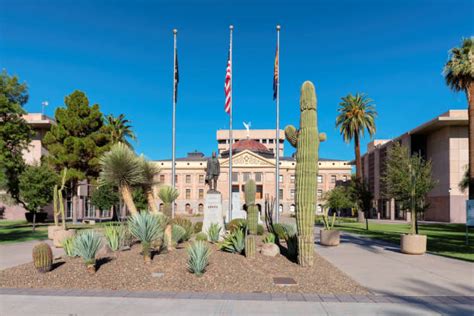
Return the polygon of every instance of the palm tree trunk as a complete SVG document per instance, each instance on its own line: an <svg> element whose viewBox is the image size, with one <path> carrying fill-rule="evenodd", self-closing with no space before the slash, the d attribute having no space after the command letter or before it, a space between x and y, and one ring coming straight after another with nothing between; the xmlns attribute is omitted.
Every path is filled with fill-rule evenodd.
<svg viewBox="0 0 474 316"><path fill-rule="evenodd" d="M358 132L355 132L354 137L355 154L356 166L356 179L360 181L361 183L363 182L362 171L362 165L360 151L360 143L359 136Z"/></svg>
<svg viewBox="0 0 474 316"><path fill-rule="evenodd" d="M153 214L157 214L158 212L158 208L156 204L155 198L152 190L147 190L146 194L147 198L148 205Z"/></svg>
<svg viewBox="0 0 474 316"><path fill-rule="evenodd" d="M468 133L469 155L469 198L470 200L474 199L474 83L470 83L466 91L468 102L468 115L469 121L468 119L469 124L468 129L469 127Z"/></svg>
<svg viewBox="0 0 474 316"><path fill-rule="evenodd" d="M121 194L126 205L131 215L134 215L138 213L135 205L133 201L133 198L130 187L129 187L125 185L120 187Z"/></svg>

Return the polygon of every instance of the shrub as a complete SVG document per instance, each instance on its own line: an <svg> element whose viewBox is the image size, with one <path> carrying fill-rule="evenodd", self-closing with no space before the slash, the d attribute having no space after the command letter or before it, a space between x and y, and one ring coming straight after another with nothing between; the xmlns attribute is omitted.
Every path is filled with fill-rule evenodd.
<svg viewBox="0 0 474 316"><path fill-rule="evenodd" d="M222 229L218 224L214 223L212 223L208 229L207 234L209 238L210 242L215 243L219 241L221 229Z"/></svg>
<svg viewBox="0 0 474 316"><path fill-rule="evenodd" d="M33 250L32 257L33 255L33 262L35 267L39 272L44 273L50 271L52 268L53 256L51 248L47 243L41 242L34 247Z"/></svg>
<svg viewBox="0 0 474 316"><path fill-rule="evenodd" d="M269 234L266 234L264 238L262 240L263 243L275 243L275 235L271 233L267 233Z"/></svg>
<svg viewBox="0 0 474 316"><path fill-rule="evenodd" d="M207 241L208 239L208 238L207 234L203 232L198 232L200 233L196 234L196 238L195 236L196 241Z"/></svg>
<svg viewBox="0 0 474 316"><path fill-rule="evenodd" d="M104 234L107 241L108 245L112 251L116 251L123 247L127 245L128 241L130 238L128 229L123 224L119 225L109 224L104 226Z"/></svg>
<svg viewBox="0 0 474 316"><path fill-rule="evenodd" d="M183 240L181 241L188 241L191 237L194 231L192 222L189 219L180 217L176 217L172 222L180 226L185 229L185 233L181 239Z"/></svg>
<svg viewBox="0 0 474 316"><path fill-rule="evenodd" d="M202 232L203 222L196 222L194 225L194 231L195 233L199 233Z"/></svg>
<svg viewBox="0 0 474 316"><path fill-rule="evenodd" d="M179 243L183 240L183 236L187 235L186 234L186 231L182 226L175 224L173 225L172 226L172 240L173 246L177 245Z"/></svg>
<svg viewBox="0 0 474 316"><path fill-rule="evenodd" d="M148 212L142 211L142 212L135 214L128 219L128 224L131 234L139 240L140 240L145 263L151 263L151 243L156 240L163 238L164 228L166 224L166 218L162 215L152 214Z"/></svg>
<svg viewBox="0 0 474 316"><path fill-rule="evenodd" d="M209 263L210 249L206 242L202 241L195 241L187 248L188 258L188 270L192 273L196 274L197 276L201 276L204 272Z"/></svg>
<svg viewBox="0 0 474 316"><path fill-rule="evenodd" d="M245 236L243 230L235 230L234 232L230 232L225 236L223 241L219 244L219 249L227 252L236 253L242 253L245 248Z"/></svg>
<svg viewBox="0 0 474 316"><path fill-rule="evenodd" d="M264 234L264 229L263 225L258 224L257 229L257 235L261 235L260 236Z"/></svg>
<svg viewBox="0 0 474 316"><path fill-rule="evenodd" d="M75 236L69 236L71 237L67 237L62 240L61 245L63 248L66 255L70 257L75 257L76 255L74 251L74 242Z"/></svg>
<svg viewBox="0 0 474 316"><path fill-rule="evenodd" d="M232 220L227 224L226 228L231 232L234 232L235 230L240 229L246 228L247 224L247 220L241 218L237 218Z"/></svg>
<svg viewBox="0 0 474 316"><path fill-rule="evenodd" d="M92 273L95 272L96 254L99 249L101 245L101 237L93 230L85 230L75 237L74 242L74 253L81 257L84 261L87 267L88 271Z"/></svg>

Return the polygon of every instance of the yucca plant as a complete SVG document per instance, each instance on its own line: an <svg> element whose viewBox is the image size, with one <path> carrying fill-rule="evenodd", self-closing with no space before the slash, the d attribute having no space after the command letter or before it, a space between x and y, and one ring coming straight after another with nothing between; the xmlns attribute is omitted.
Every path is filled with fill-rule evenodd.
<svg viewBox="0 0 474 316"><path fill-rule="evenodd" d="M152 214L148 212L143 211L130 217L128 221L128 224L131 234L137 238L141 242L143 255L145 263L151 263L151 245L153 241L163 238L164 224L166 221L162 215Z"/></svg>
<svg viewBox="0 0 474 316"><path fill-rule="evenodd" d="M95 262L96 264L96 254L100 248L101 244L101 239L100 235L93 230L85 230L76 236L74 240L74 253L79 256L83 259L89 273L95 273L96 269Z"/></svg>
<svg viewBox="0 0 474 316"><path fill-rule="evenodd" d="M185 230L185 234L182 238L182 241L188 241L191 237L194 231L194 228L192 223L189 219L181 217L177 217L172 220L173 223L178 225L184 228Z"/></svg>
<svg viewBox="0 0 474 316"><path fill-rule="evenodd" d="M70 257L75 257L76 255L74 251L74 241L76 236L69 236L71 237L67 237L62 240L61 245L66 255Z"/></svg>
<svg viewBox="0 0 474 316"><path fill-rule="evenodd" d="M100 184L108 184L117 186L128 209L132 215L138 213L137 209L133 201L132 190L133 186L139 185L145 181L143 173L142 165L139 159L132 150L122 143L118 143L112 146L111 150L104 154L100 159L101 170L99 180Z"/></svg>
<svg viewBox="0 0 474 316"><path fill-rule="evenodd" d="M143 157L140 157L139 160L141 165L143 177L143 181L140 186L142 187L147 199L148 206L153 213L158 213L158 209L154 194L153 193L153 188L158 182L155 180L159 173L160 173L160 169L154 162L148 161Z"/></svg>
<svg viewBox="0 0 474 316"><path fill-rule="evenodd" d="M107 241L108 245L112 251L117 251L127 245L128 241L130 238L128 228L123 224L118 225L110 223L104 226L104 234Z"/></svg>
<svg viewBox="0 0 474 316"><path fill-rule="evenodd" d="M213 243L217 243L219 241L221 229L223 229L216 223L212 223L209 227L207 232L208 238L209 236L209 241Z"/></svg>
<svg viewBox="0 0 474 316"><path fill-rule="evenodd" d="M211 251L209 247L205 241L195 241L187 248L188 258L188 270L192 273L196 274L197 276L201 276L204 272L209 263L209 259Z"/></svg>
<svg viewBox="0 0 474 316"><path fill-rule="evenodd" d="M158 197L160 198L164 205L164 212L166 216L170 217L172 216L171 211L171 207L175 200L178 198L179 194L178 190L172 187L166 185L162 185L158 193Z"/></svg>
<svg viewBox="0 0 474 316"><path fill-rule="evenodd" d="M172 226L172 238L173 246L175 246L182 241L183 237L186 233L186 230L182 227L180 225L174 224Z"/></svg>
<svg viewBox="0 0 474 316"><path fill-rule="evenodd" d="M203 232L200 232L196 234L195 239L197 241L207 241L208 239L208 238L207 234Z"/></svg>

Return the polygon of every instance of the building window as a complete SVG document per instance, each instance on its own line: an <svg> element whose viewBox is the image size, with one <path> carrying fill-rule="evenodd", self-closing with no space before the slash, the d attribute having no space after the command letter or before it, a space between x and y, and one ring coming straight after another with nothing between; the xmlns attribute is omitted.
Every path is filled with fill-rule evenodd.
<svg viewBox="0 0 474 316"><path fill-rule="evenodd" d="M159 181L161 182L159 183L165 183L165 175L161 174L163 175L160 175Z"/></svg>
<svg viewBox="0 0 474 316"><path fill-rule="evenodd" d="M279 183L283 183L283 175L279 175Z"/></svg>
<svg viewBox="0 0 474 316"><path fill-rule="evenodd" d="M250 178L251 173L247 172L244 172L243 175L243 181L245 182L249 180Z"/></svg>
<svg viewBox="0 0 474 316"><path fill-rule="evenodd" d="M274 140L272 139L267 140L269 141L269 144L273 144L274 142Z"/></svg>
<svg viewBox="0 0 474 316"><path fill-rule="evenodd" d="M279 199L283 199L283 189L279 189Z"/></svg>
<svg viewBox="0 0 474 316"><path fill-rule="evenodd" d="M331 183L336 183L336 175L331 175Z"/></svg>
<svg viewBox="0 0 474 316"><path fill-rule="evenodd" d="M322 175L318 175L317 181L319 182L317 183L322 183L323 181L323 176Z"/></svg>
<svg viewBox="0 0 474 316"><path fill-rule="evenodd" d="M191 197L191 189L186 189L185 193L185 197L186 199L190 199Z"/></svg>
<svg viewBox="0 0 474 316"><path fill-rule="evenodd" d="M294 199L295 195L295 189L291 189L290 192L290 198L293 199Z"/></svg>
<svg viewBox="0 0 474 316"><path fill-rule="evenodd" d="M204 190L203 189L199 189L199 199L203 199L204 197Z"/></svg>
<svg viewBox="0 0 474 316"><path fill-rule="evenodd" d="M343 176L343 182L346 182L347 180L347 176Z"/></svg>
<svg viewBox="0 0 474 316"><path fill-rule="evenodd" d="M295 212L295 206L293 203L290 207L290 212L293 213Z"/></svg>
<svg viewBox="0 0 474 316"><path fill-rule="evenodd" d="M175 175L175 184L179 183L178 182L178 175Z"/></svg>
<svg viewBox="0 0 474 316"><path fill-rule="evenodd" d="M186 213L191 214L192 214L192 210L190 205L188 202L185 206L185 209Z"/></svg>
<svg viewBox="0 0 474 316"><path fill-rule="evenodd" d="M199 183L202 184L204 183L204 175L200 174L199 177Z"/></svg>
<svg viewBox="0 0 474 316"><path fill-rule="evenodd" d="M232 182L238 182L239 180L239 176L238 172L232 172Z"/></svg>
<svg viewBox="0 0 474 316"><path fill-rule="evenodd" d="M295 181L295 175L290 175L290 183L294 183Z"/></svg>
<svg viewBox="0 0 474 316"><path fill-rule="evenodd" d="M202 203L198 205L198 209L199 213L203 213L204 209L204 205Z"/></svg>
<svg viewBox="0 0 474 316"><path fill-rule="evenodd" d="M323 205L319 204L317 206L317 213L322 213L322 206Z"/></svg>
<svg viewBox="0 0 474 316"><path fill-rule="evenodd" d="M159 206L159 210L160 212L164 212L164 203L160 203Z"/></svg>
<svg viewBox="0 0 474 316"><path fill-rule="evenodd" d="M318 189L317 192L317 197L320 198L322 197L322 192L324 192L320 189Z"/></svg>
<svg viewBox="0 0 474 316"><path fill-rule="evenodd" d="M258 172L256 173L255 174L255 181L258 182L262 182L263 174L264 173Z"/></svg>
<svg viewBox="0 0 474 316"><path fill-rule="evenodd" d="M188 184L192 183L191 182L191 175L186 175L186 176L185 180L186 178L185 182Z"/></svg>

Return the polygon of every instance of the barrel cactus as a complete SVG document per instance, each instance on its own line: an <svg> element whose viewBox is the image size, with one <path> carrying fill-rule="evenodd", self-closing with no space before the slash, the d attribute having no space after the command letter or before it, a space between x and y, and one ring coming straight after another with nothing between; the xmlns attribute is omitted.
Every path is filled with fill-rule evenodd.
<svg viewBox="0 0 474 316"><path fill-rule="evenodd" d="M255 235L257 234L258 218L258 209L255 203L256 189L256 182L252 179L248 179L245 185L245 201L247 208L247 221L249 232L250 234Z"/></svg>
<svg viewBox="0 0 474 316"><path fill-rule="evenodd" d="M53 254L51 248L47 243L42 242L34 246L32 256L33 254L33 262L35 267L39 272L44 273L50 271L52 268L53 258Z"/></svg>
<svg viewBox="0 0 474 316"><path fill-rule="evenodd" d="M317 117L317 100L314 86L309 80L302 84L300 100L300 128L298 131L294 126L290 125L285 128L285 136L292 146L296 148L296 195L295 199L296 209L297 235L298 259L298 263L303 266L312 266L313 262L314 244L314 234L313 229L316 206L317 179L318 169L318 154L320 142L326 140L326 134L318 132Z"/></svg>

